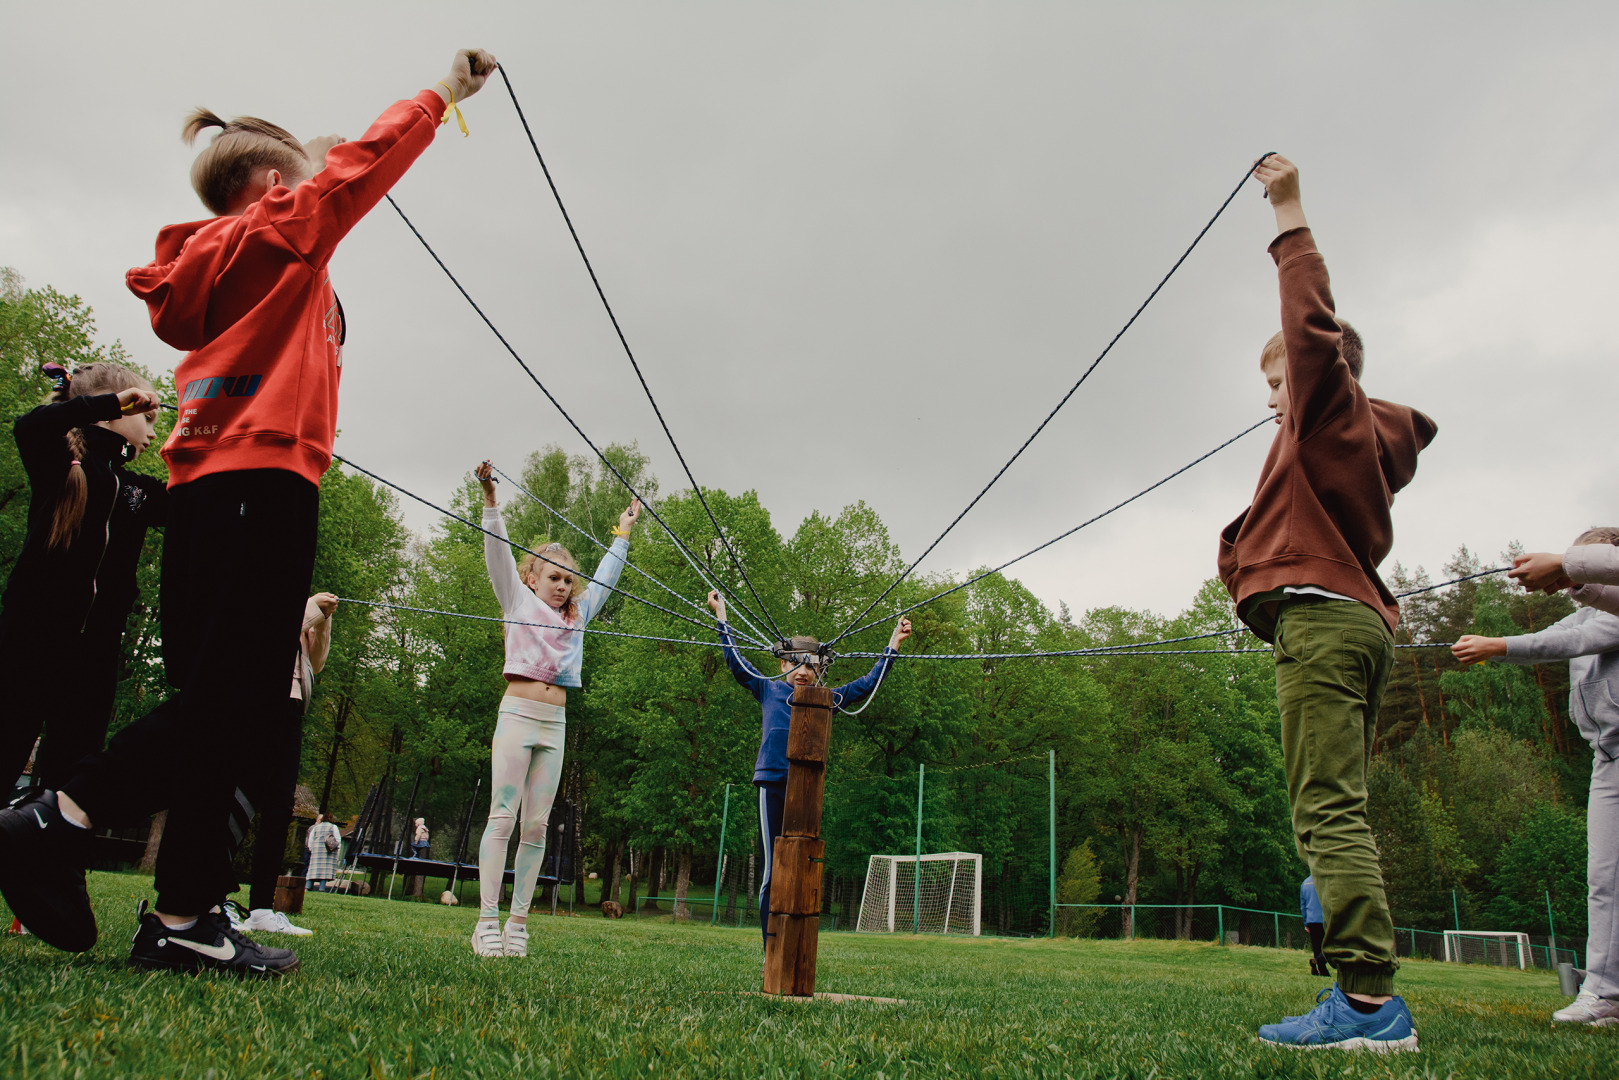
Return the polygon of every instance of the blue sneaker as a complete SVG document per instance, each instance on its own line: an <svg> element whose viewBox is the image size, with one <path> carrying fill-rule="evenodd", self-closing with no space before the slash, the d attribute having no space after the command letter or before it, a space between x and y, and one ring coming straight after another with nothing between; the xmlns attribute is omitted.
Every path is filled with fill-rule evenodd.
<svg viewBox="0 0 1619 1080"><path fill-rule="evenodd" d="M1332 1048L1380 1052L1415 1051L1419 1049L1416 1032L1407 1007L1400 997L1393 997L1374 1013L1360 1013L1351 1006L1337 984L1318 994L1316 1009L1301 1017L1284 1019L1282 1023L1261 1026L1258 1033L1259 1040L1276 1045L1300 1048Z"/></svg>

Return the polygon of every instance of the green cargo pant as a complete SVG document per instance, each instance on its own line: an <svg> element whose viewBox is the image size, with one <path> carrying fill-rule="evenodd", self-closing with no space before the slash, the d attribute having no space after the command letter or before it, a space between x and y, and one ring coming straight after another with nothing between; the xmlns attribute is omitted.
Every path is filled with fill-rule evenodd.
<svg viewBox="0 0 1619 1080"><path fill-rule="evenodd" d="M1375 843L1365 814L1368 800L1366 773L1380 704L1391 670L1394 647L1392 636L1378 613L1360 602L1321 599L1284 601L1278 614L1274 651L1286 775L1298 852L1308 865L1326 917L1323 951L1344 992L1372 995L1392 994L1395 959L1393 929Z"/></svg>

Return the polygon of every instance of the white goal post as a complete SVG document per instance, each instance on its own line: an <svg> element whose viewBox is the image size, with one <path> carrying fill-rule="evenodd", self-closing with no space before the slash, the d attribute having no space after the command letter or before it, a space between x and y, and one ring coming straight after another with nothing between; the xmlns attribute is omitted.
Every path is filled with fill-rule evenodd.
<svg viewBox="0 0 1619 1080"><path fill-rule="evenodd" d="M1485 964L1523 969L1534 964L1527 933L1496 931L1463 931L1445 930L1444 937L1446 961Z"/></svg>
<svg viewBox="0 0 1619 1080"><path fill-rule="evenodd" d="M871 855L855 929L864 932L910 932L979 935L981 926L982 886L982 854L949 852L920 855Z"/></svg>

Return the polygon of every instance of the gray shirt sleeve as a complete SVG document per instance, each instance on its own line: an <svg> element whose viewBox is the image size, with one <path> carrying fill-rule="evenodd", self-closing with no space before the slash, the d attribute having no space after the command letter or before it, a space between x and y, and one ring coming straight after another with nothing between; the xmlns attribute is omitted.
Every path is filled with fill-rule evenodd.
<svg viewBox="0 0 1619 1080"><path fill-rule="evenodd" d="M1563 556L1564 571L1575 583L1588 584L1619 585L1619 546L1603 543L1579 545L1569 548Z"/></svg>
<svg viewBox="0 0 1619 1080"><path fill-rule="evenodd" d="M1507 653L1503 659L1510 663L1527 664L1568 659L1578 656L1593 655L1619 649L1619 617L1584 607L1543 631L1506 638Z"/></svg>

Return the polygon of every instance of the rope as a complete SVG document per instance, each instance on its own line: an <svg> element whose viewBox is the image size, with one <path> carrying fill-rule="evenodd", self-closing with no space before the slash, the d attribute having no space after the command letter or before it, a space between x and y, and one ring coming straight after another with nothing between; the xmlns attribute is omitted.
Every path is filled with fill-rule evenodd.
<svg viewBox="0 0 1619 1080"><path fill-rule="evenodd" d="M499 623L507 625L535 627L545 629L667 643L693 645L708 648L719 647L717 642L655 636L580 627L572 627L530 622L380 601L372 601L340 596L338 602L378 608L384 608L422 614L451 617L474 621ZM749 651L769 651L763 646L747 645Z"/></svg>
<svg viewBox="0 0 1619 1080"><path fill-rule="evenodd" d="M578 435L629 492L638 499L674 542L689 553L682 541L675 535L650 501L641 495L622 473L595 444L538 377L454 275L421 233L404 213L390 193L385 198L452 283L506 350ZM745 611L752 612L720 582L715 581L716 586Z"/></svg>
<svg viewBox="0 0 1619 1080"><path fill-rule="evenodd" d="M1259 158L1246 171L1242 179L1221 204L1215 213L1169 270L1091 364L1006 463L1001 467L984 487L915 561L911 563L887 589L850 623L851 628L867 616L887 595L910 575L915 568L981 500L1067 403L1167 283L1241 190L1260 163L1275 152L1269 152ZM829 643L834 645L850 632L847 628Z"/></svg>
<svg viewBox="0 0 1619 1080"><path fill-rule="evenodd" d="M890 619L903 616L919 608L967 587L1047 548L1126 506L1180 475L1259 428L1273 422L1273 417L1266 417L1148 487L1106 510L1020 555L948 589L939 592L890 616L879 618L839 635L839 639L870 628Z"/></svg>
<svg viewBox="0 0 1619 1080"><path fill-rule="evenodd" d="M534 556L544 562L559 567L602 587L683 621L708 631L708 625L590 576L575 568L548 558L539 552L500 536L488 529L395 484L345 458L334 454L334 459L413 500L503 543Z"/></svg>
<svg viewBox="0 0 1619 1080"><path fill-rule="evenodd" d="M895 659L935 660L970 660L1079 657L1102 658L1156 656L1161 655L1227 655L1258 653L1273 654L1273 649L1266 647L1219 649L1144 649L1132 652L1120 647L1090 649L1018 652L985 654L981 653L949 654L901 653ZM1395 649L1450 648L1454 643L1434 643L1396 644ZM872 658L882 654L867 652L847 652L839 655L848 658Z"/></svg>
<svg viewBox="0 0 1619 1080"><path fill-rule="evenodd" d="M687 478L715 529L733 565L737 569L768 624L779 638L785 637L772 618L723 532L670 429L655 399L583 245L520 104L505 68L501 66L499 70L515 110L559 210L622 348L632 367L647 399Z"/></svg>
<svg viewBox="0 0 1619 1080"><path fill-rule="evenodd" d="M1432 591L1452 585L1509 571L1512 567L1499 567L1461 577L1437 584L1410 590L1395 595L1396 599L1399 599Z"/></svg>
<svg viewBox="0 0 1619 1080"><path fill-rule="evenodd" d="M492 470L511 484L515 489L552 514L604 552L609 550L609 545L604 544L592 533L574 523L558 510L532 492L519 481L491 463ZM700 612L707 612L704 607L690 600L626 559L624 564L675 598ZM748 628L753 631L749 638L756 644L762 644L763 638L751 624Z"/></svg>

